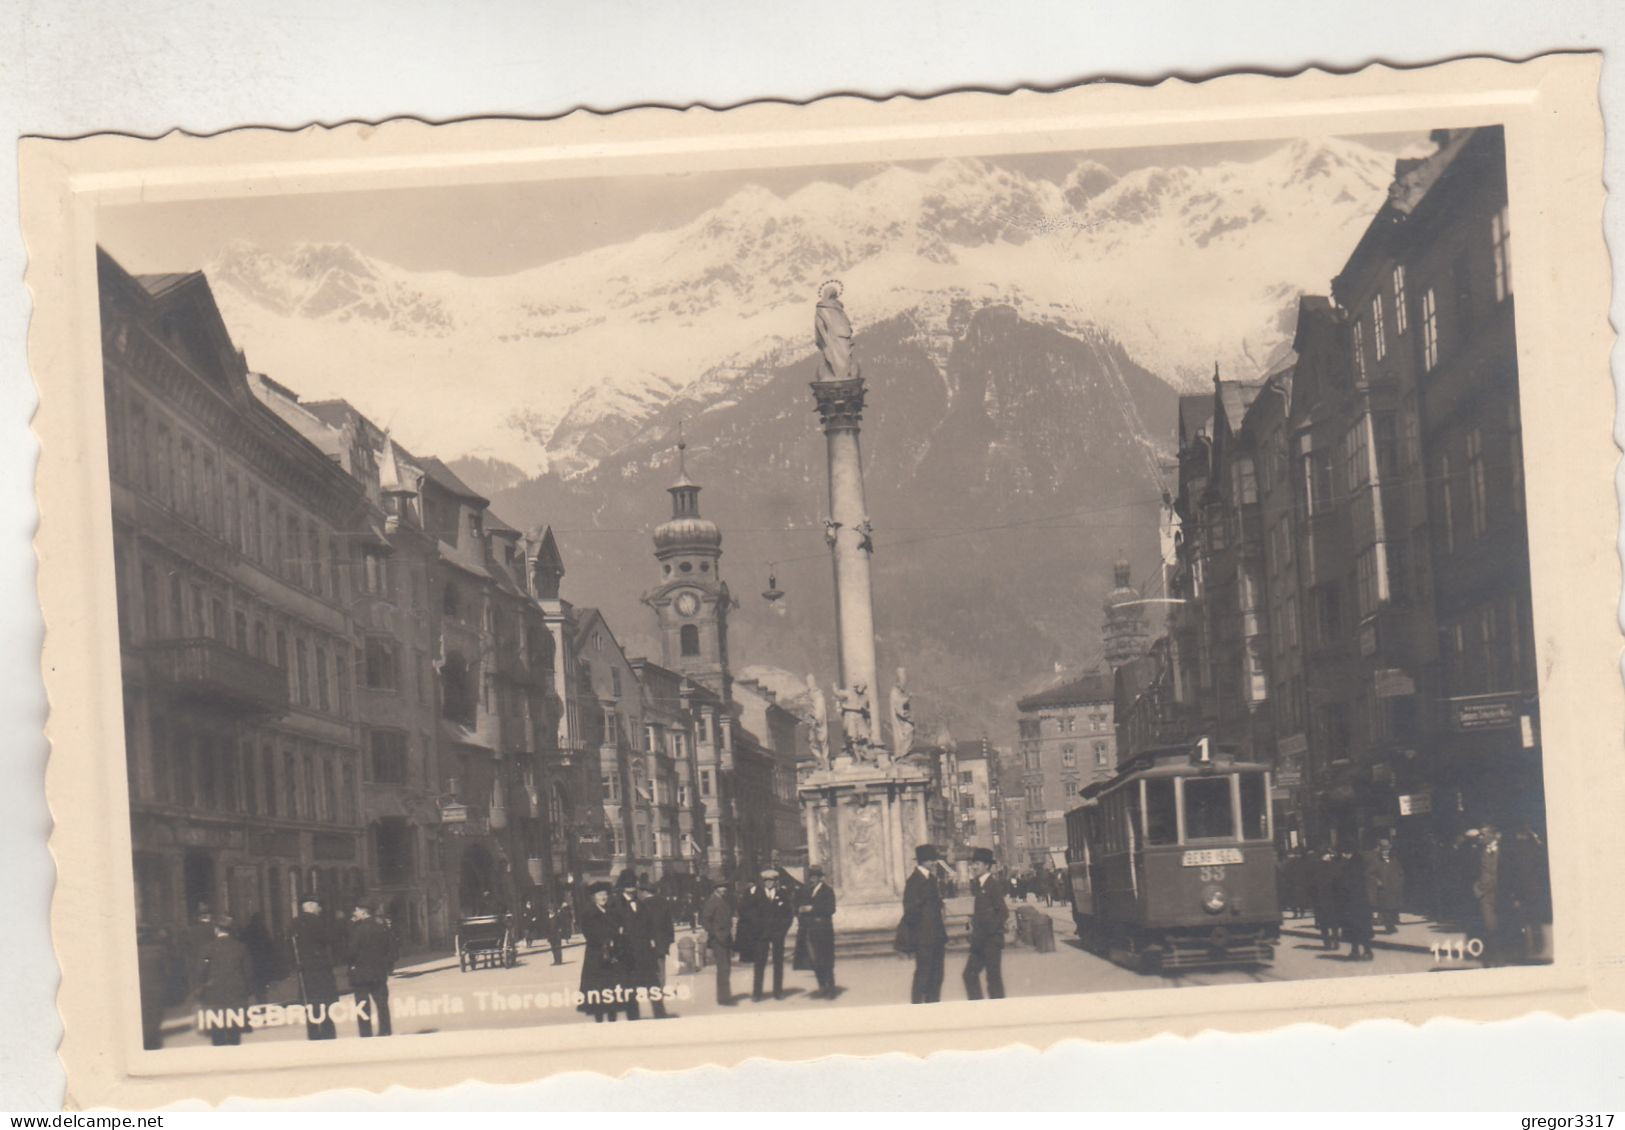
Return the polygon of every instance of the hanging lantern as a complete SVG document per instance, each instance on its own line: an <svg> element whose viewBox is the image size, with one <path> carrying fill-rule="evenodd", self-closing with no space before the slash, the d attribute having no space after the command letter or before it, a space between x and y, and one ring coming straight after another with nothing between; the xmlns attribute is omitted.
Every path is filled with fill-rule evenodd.
<svg viewBox="0 0 1625 1130"><path fill-rule="evenodd" d="M771 565L767 589L761 594L776 614L783 616L787 614L787 609L784 603L785 593L778 588L774 569Z"/></svg>

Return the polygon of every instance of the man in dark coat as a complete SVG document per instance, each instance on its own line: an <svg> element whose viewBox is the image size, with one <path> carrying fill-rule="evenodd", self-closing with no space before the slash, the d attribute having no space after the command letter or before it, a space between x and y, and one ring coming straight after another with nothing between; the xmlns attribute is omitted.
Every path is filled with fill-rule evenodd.
<svg viewBox="0 0 1625 1130"><path fill-rule="evenodd" d="M731 1007L736 1004L731 991L731 973L733 937L733 908L726 880L717 880L701 911L701 920L706 936L706 943L716 970L716 986L717 1004Z"/></svg>
<svg viewBox="0 0 1625 1130"><path fill-rule="evenodd" d="M750 958L753 963L753 1001L763 1000L766 968L771 957L773 972L773 995L776 1000L783 997L784 948L785 940L794 917L792 896L777 869L765 867L760 873L760 880L746 897L746 906L741 908L741 922L749 921L751 943Z"/></svg>
<svg viewBox="0 0 1625 1130"><path fill-rule="evenodd" d="M667 898L654 890L652 885L645 880L640 882L638 892L641 904L648 911L656 958L653 968L653 978L652 985L664 990L666 982L666 965L670 950L675 942L675 921L671 905ZM662 1000L653 1000L655 1018L665 1018L667 1014Z"/></svg>
<svg viewBox="0 0 1625 1130"><path fill-rule="evenodd" d="M1341 914L1341 932L1343 939L1350 942L1350 960L1374 960L1374 955L1371 944L1373 933L1372 907L1369 899L1364 859L1358 852L1344 851L1339 862L1339 898Z"/></svg>
<svg viewBox="0 0 1625 1130"><path fill-rule="evenodd" d="M543 905L541 911L546 938L552 955L552 965L563 965L563 946L566 934L564 920L566 912L563 906Z"/></svg>
<svg viewBox="0 0 1625 1130"><path fill-rule="evenodd" d="M1404 896L1404 869L1394 854L1391 840L1380 839L1376 850L1366 862L1367 889L1371 905L1383 925L1385 933L1392 934L1397 932L1399 914Z"/></svg>
<svg viewBox="0 0 1625 1130"><path fill-rule="evenodd" d="M942 897L933 864L941 860L941 854L933 845L925 844L916 848L916 867L906 880L903 898L902 939L916 960L911 995L912 1003L937 1003L940 999L947 938Z"/></svg>
<svg viewBox="0 0 1625 1130"><path fill-rule="evenodd" d="M663 957L660 947L660 923L652 908L640 898L636 873L626 868L618 881L616 895L611 899L610 908L617 935L616 961L620 972L619 983L634 994L639 987L646 990L659 984ZM634 996L626 1005L627 1019L640 1019L640 1005ZM654 1017L663 1019L666 1015L663 1001L653 1000Z"/></svg>
<svg viewBox="0 0 1625 1130"><path fill-rule="evenodd" d="M815 865L808 867L806 875L809 886L800 894L798 909L799 921L798 938L805 937L818 987L813 996L823 999L833 999L835 995L834 969L835 953L833 918L836 908L836 895L826 881L823 869Z"/></svg>
<svg viewBox="0 0 1625 1130"><path fill-rule="evenodd" d="M199 955L199 1003L205 1013L223 1013L221 1017L207 1016L207 1029L214 1046L239 1045L244 1026L235 1022L230 1013L246 1010L253 992L253 977L250 957L247 948L232 934L230 917L217 915L211 918L212 937L202 945Z"/></svg>
<svg viewBox="0 0 1625 1130"><path fill-rule="evenodd" d="M358 1029L361 1037L372 1037L373 1019L377 1019L377 1035L390 1036L392 1032L388 982L398 956L398 949L393 931L364 905L357 905L353 913L353 924L349 939L349 981L357 1008Z"/></svg>
<svg viewBox="0 0 1625 1130"><path fill-rule="evenodd" d="M1320 857L1314 860L1311 869L1311 899L1316 927L1321 936L1323 949L1336 950L1340 948L1339 938L1342 922L1340 873L1341 869L1339 855L1328 848Z"/></svg>
<svg viewBox="0 0 1625 1130"><path fill-rule="evenodd" d="M1002 978L1002 955L1008 910L1002 892L1002 885L991 877L994 855L988 848L978 847L973 852L971 864L972 878L970 886L974 901L970 926L970 956L962 973L968 1000L983 1000L981 980L985 969L987 996L992 999L1004 999L1005 993Z"/></svg>
<svg viewBox="0 0 1625 1130"><path fill-rule="evenodd" d="M334 970L340 956L334 942L335 933L330 920L323 914L321 901L312 894L303 898L300 914L295 917L290 934L292 964L297 975L302 1003L306 1010L307 1038L311 1040L334 1039L337 1033L329 1010L339 997Z"/></svg>

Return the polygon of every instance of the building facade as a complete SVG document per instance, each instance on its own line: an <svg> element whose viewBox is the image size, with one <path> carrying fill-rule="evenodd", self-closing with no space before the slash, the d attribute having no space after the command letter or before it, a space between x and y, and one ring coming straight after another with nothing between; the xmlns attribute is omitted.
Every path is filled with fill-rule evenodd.
<svg viewBox="0 0 1625 1130"><path fill-rule="evenodd" d="M359 484L272 412L250 390L246 360L232 345L202 274L134 277L98 252L119 639L123 662L125 736L138 919L144 926L176 928L204 909L262 921L273 936L281 936L302 895L314 892L337 902L363 893L365 829L353 665L357 635L349 610L349 546L364 530L370 502Z"/></svg>
<svg viewBox="0 0 1625 1130"><path fill-rule="evenodd" d="M1018 739L1025 826L1023 831L1028 865L1060 865L1066 848L1064 814L1079 803L1079 793L1087 785L1114 775L1116 766L1113 685L1111 677L1096 670L1019 700Z"/></svg>

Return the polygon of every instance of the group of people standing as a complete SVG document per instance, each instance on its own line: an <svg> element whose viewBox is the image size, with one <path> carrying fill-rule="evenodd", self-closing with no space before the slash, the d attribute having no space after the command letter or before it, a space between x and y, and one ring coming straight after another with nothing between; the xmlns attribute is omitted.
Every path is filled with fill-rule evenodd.
<svg viewBox="0 0 1625 1130"><path fill-rule="evenodd" d="M806 870L806 882L799 884L781 868L766 868L736 897L727 881L716 880L700 911L700 921L705 933L707 950L716 972L716 997L718 1005L731 1006L737 1003L732 987L732 964L735 957L752 968L752 1001L764 1000L769 966L772 971L772 995L775 1000L784 998L784 949L791 923L800 920L793 966L814 972L818 988L810 995L817 999L834 999L838 992L834 977L835 946L833 921L837 898L821 867L813 865Z"/></svg>
<svg viewBox="0 0 1625 1130"><path fill-rule="evenodd" d="M1422 859L1422 875L1408 875L1390 839L1382 838L1370 852L1328 849L1317 853L1304 849L1283 858L1280 875L1281 905L1288 914L1312 914L1324 948L1336 951L1347 941L1354 959L1369 960L1375 929L1396 933L1402 908L1423 909L1437 920L1457 927L1481 943L1483 960L1490 965L1539 956L1541 930L1552 920L1545 845L1538 833L1526 825L1510 838L1491 822L1463 831L1449 844L1438 843Z"/></svg>
<svg viewBox="0 0 1625 1130"><path fill-rule="evenodd" d="M578 1010L592 1016L596 1022L614 1021L623 1013L629 1021L641 1019L641 1003L648 1001L657 1020L670 1016L665 1006L665 963L675 939L675 924L669 904L628 868L613 887L608 881L598 881L588 886L588 899L579 923L584 940L580 988L583 998Z"/></svg>
<svg viewBox="0 0 1625 1130"><path fill-rule="evenodd" d="M927 843L916 848L916 866L905 881L902 918L897 929L896 949L914 957L911 1004L940 1002L948 937L944 909L944 878L941 852ZM987 848L975 848L972 855L970 893L974 899L970 924L970 954L962 975L968 1000L983 1000L983 977L988 998L1003 999L1002 959L1008 908L1005 902L1005 884L993 878L994 856Z"/></svg>

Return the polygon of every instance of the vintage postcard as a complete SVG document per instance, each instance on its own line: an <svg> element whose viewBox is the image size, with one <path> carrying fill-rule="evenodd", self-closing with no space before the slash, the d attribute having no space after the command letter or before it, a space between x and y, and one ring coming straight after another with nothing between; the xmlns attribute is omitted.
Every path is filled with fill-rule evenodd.
<svg viewBox="0 0 1625 1130"><path fill-rule="evenodd" d="M1621 1002L1619 579L1597 55L1066 91L463 123L24 143L37 417L58 943L71 1103L122 1105L633 1068L1257 1029L1294 1021L1571 1014Z"/></svg>

